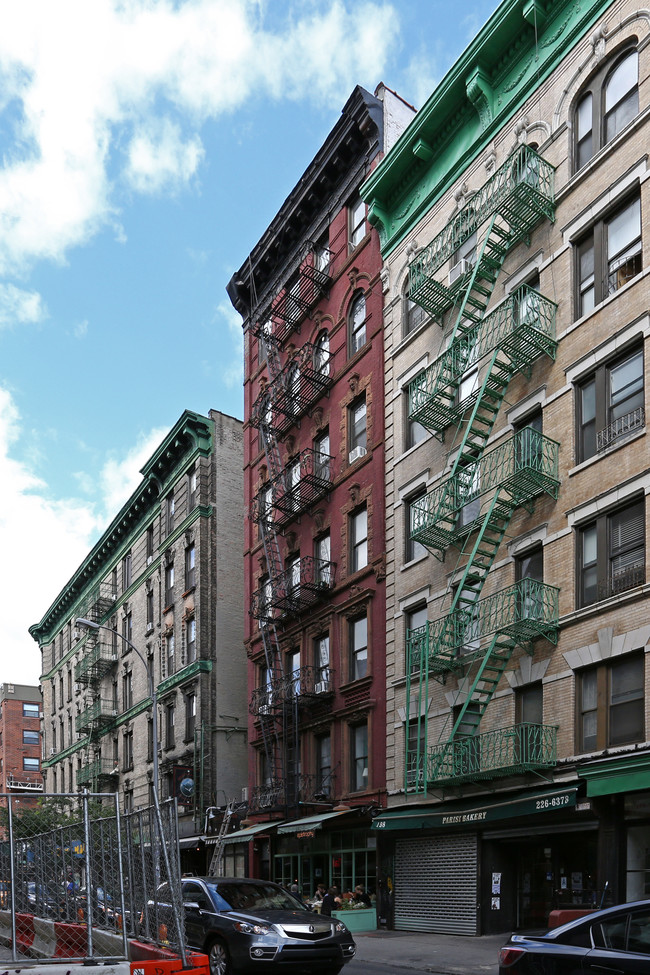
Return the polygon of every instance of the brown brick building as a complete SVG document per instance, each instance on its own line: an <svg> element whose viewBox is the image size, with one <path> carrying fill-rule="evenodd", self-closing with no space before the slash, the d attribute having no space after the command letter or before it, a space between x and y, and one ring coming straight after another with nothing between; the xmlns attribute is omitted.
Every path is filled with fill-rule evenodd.
<svg viewBox="0 0 650 975"><path fill-rule="evenodd" d="M25 796L20 802L28 802L27 796L35 796L43 792L43 779L41 773L41 737L42 695L39 687L5 683L0 685L0 791L17 797Z"/></svg>

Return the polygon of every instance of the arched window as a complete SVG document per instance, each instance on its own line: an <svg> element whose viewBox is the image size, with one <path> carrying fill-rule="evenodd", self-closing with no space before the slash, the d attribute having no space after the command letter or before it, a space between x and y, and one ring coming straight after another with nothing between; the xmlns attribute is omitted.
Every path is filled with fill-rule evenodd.
<svg viewBox="0 0 650 975"><path fill-rule="evenodd" d="M327 331L322 331L317 337L314 347L314 368L316 373L321 376L328 376L330 372L330 349L329 336Z"/></svg>
<svg viewBox="0 0 650 975"><path fill-rule="evenodd" d="M574 155L576 172L582 168L602 147L606 145L639 113L638 81L638 51L629 49L612 64L608 62L593 77L576 104L574 115L575 145Z"/></svg>
<svg viewBox="0 0 650 975"><path fill-rule="evenodd" d="M353 354L361 348L366 342L366 303L364 293L359 293L352 301L348 318L349 326L349 336L350 354Z"/></svg>

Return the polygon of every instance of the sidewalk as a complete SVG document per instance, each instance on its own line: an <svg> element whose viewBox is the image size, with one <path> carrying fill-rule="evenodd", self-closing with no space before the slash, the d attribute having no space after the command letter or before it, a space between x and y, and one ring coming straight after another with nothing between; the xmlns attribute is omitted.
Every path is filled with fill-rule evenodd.
<svg viewBox="0 0 650 975"><path fill-rule="evenodd" d="M355 958L348 968L351 975L356 960L386 966L392 969L396 967L409 968L418 971L447 975L497 975L498 969L497 961L499 949L508 940L508 934L489 935L480 937L473 937L412 932L379 930L371 932L354 934L357 947Z"/></svg>

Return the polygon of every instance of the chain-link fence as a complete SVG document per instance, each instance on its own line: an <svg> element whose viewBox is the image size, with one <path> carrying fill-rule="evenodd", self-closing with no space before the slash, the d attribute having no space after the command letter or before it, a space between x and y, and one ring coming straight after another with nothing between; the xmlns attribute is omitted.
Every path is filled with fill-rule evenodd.
<svg viewBox="0 0 650 975"><path fill-rule="evenodd" d="M0 939L11 944L13 960L24 959L25 954L44 960L65 958L113 961L128 958L128 940L136 938L162 944L178 952L185 962L184 928L182 918L176 801L121 814L117 794L45 795L36 806L25 803L23 795L0 795Z"/></svg>

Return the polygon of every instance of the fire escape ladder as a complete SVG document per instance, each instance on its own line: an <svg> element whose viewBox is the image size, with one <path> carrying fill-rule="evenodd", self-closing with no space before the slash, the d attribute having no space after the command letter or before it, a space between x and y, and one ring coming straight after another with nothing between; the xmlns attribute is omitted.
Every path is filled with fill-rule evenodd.
<svg viewBox="0 0 650 975"><path fill-rule="evenodd" d="M479 323L484 316L500 270L509 248L511 235L508 228L503 228L498 213L492 216L476 260L469 274L469 278L459 293L459 307L452 335L452 342L459 333L469 330L472 326Z"/></svg>

